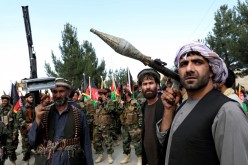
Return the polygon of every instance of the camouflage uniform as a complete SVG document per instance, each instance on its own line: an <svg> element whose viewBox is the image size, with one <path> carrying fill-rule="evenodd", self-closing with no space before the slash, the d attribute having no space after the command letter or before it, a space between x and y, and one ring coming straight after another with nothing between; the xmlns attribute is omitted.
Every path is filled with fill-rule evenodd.
<svg viewBox="0 0 248 165"><path fill-rule="evenodd" d="M113 146L113 138L111 132L113 132L113 124L112 120L113 116L113 113L115 109L113 102L109 99L104 100L106 101L98 102L94 116L95 134L94 133L95 139L95 144L96 154L101 154L103 153L103 149L102 145L104 141L105 144L107 149L107 153L111 155L114 151Z"/></svg>
<svg viewBox="0 0 248 165"><path fill-rule="evenodd" d="M140 90L139 93L138 92L136 98L140 105L142 106L146 100L146 98L144 97L142 92Z"/></svg>
<svg viewBox="0 0 248 165"><path fill-rule="evenodd" d="M3 130L3 134L6 134L7 136L7 142L6 144L8 156L10 160L10 161L14 161L17 159L15 151L17 147L18 143L18 123L16 119L16 114L13 110L13 106L8 104L9 105L3 106L1 104L0 113L0 119L5 125L4 129Z"/></svg>
<svg viewBox="0 0 248 165"><path fill-rule="evenodd" d="M113 104L115 110L113 114L113 123L114 131L112 132L113 140L116 141L117 141L117 146L118 144L118 135L121 135L121 126L120 117L119 115L121 114L117 113L118 103L118 101L114 101Z"/></svg>
<svg viewBox="0 0 248 165"><path fill-rule="evenodd" d="M19 128L21 133L22 139L22 145L23 161L26 161L30 159L31 147L28 142L28 133L27 124L29 124L33 122L34 120L34 108L31 106L27 104L26 105L21 107L19 111L17 113L17 119L19 123Z"/></svg>
<svg viewBox="0 0 248 165"><path fill-rule="evenodd" d="M118 111L121 113L120 118L122 125L123 131L122 135L123 145L123 153L127 155L130 154L131 150L130 144L132 143L133 144L135 149L135 153L138 157L142 155L141 136L141 132L137 132L137 129L141 130L142 124L142 114L141 107L137 101L136 99L132 99L129 101L124 103L123 107L121 106L119 106Z"/></svg>
<svg viewBox="0 0 248 165"><path fill-rule="evenodd" d="M94 112L94 106L92 100L88 100L87 102L83 102L79 101L77 103L79 104L83 111L87 119L87 122L89 126L90 136L91 142L93 139L93 128Z"/></svg>

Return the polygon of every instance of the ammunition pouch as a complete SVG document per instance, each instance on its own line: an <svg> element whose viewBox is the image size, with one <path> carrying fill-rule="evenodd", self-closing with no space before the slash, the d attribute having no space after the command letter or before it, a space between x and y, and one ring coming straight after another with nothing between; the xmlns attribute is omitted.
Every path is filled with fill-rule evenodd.
<svg viewBox="0 0 248 165"><path fill-rule="evenodd" d="M111 117L109 116L111 115L104 114L106 115L101 115L100 120L101 124L106 125L110 125L112 121Z"/></svg>
<svg viewBox="0 0 248 165"><path fill-rule="evenodd" d="M138 122L138 118L137 113L128 113L127 116L126 120L126 124L129 125L136 124Z"/></svg>

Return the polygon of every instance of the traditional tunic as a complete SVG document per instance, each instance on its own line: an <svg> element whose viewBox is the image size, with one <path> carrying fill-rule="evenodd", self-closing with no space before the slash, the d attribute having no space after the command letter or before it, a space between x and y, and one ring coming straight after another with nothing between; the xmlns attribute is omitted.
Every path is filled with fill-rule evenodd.
<svg viewBox="0 0 248 165"><path fill-rule="evenodd" d="M237 102L229 101L223 104L215 118L212 124L212 134L215 145L216 151L220 164L221 165L232 165L247 164L248 160L248 119L242 110L241 106ZM169 165L169 160L171 148L171 144L173 135L177 129L191 112L199 100L194 100L190 100L186 100L188 101L183 105L181 110L177 113L172 123L169 136L166 153L165 161L165 165ZM162 120L157 123L157 135L161 143L163 143L165 139L167 132L159 132L159 127Z"/></svg>
<svg viewBox="0 0 248 165"><path fill-rule="evenodd" d="M82 111L80 111L80 120L82 128L81 127L80 138L80 145L83 150L85 154L86 162L87 165L93 165L92 152L90 139L89 134L89 129L87 123L86 117ZM56 110L54 114L55 114L54 120L55 124L54 131L54 136L53 141L64 139L64 130L66 123L69 110L67 107L66 111L65 111L61 114ZM53 165L70 165L70 157L68 151L64 150L65 151L55 151L51 158L51 159L49 163ZM42 127L40 124L39 128L34 120L31 128L29 132L29 142L32 146L36 146L39 145L38 142L40 137L42 137L41 133Z"/></svg>

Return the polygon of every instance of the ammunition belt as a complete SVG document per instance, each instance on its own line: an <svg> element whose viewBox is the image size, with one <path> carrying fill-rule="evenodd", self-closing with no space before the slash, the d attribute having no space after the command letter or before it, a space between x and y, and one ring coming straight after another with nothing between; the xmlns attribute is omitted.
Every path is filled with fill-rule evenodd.
<svg viewBox="0 0 248 165"><path fill-rule="evenodd" d="M73 111L74 120L75 126L75 136L74 136L75 138L80 137L81 127L80 120L79 115L80 117L80 114L77 108L73 106L71 106ZM48 139L48 118L49 112L46 112L43 117L42 120L43 125L45 130L44 139Z"/></svg>
<svg viewBox="0 0 248 165"><path fill-rule="evenodd" d="M41 154L45 155L48 154L48 159L50 158L55 151L62 151L67 150L65 151L76 150L81 149L80 144L80 138L73 138L71 139L63 139L58 141L52 142L54 141L49 140L46 145L42 144L41 144L37 147L36 152L37 154Z"/></svg>

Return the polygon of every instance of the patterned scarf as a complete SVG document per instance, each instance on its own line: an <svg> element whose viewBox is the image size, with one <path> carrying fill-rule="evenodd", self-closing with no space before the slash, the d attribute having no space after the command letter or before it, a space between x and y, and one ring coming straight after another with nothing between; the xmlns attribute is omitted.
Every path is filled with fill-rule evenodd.
<svg viewBox="0 0 248 165"><path fill-rule="evenodd" d="M214 73L213 80L216 83L225 83L226 79L228 76L228 71L225 62L220 58L218 54L212 51L209 47L202 43L197 42L193 42L188 44L187 44L180 48L176 55L176 57L174 63L177 68L178 68L180 59L184 55L186 59L188 53L193 52L198 52L205 58L209 61L209 65Z"/></svg>

